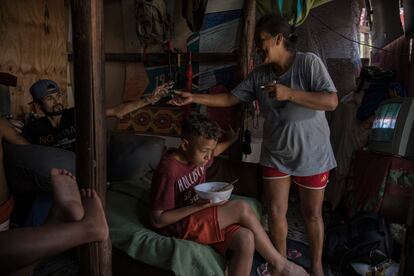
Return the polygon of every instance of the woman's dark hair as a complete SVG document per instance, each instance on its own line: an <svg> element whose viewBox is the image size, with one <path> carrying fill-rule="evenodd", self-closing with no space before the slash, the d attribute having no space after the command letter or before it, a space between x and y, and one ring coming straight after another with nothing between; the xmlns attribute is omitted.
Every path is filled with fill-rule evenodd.
<svg viewBox="0 0 414 276"><path fill-rule="evenodd" d="M201 114L192 114L185 118L183 122L181 132L183 138L196 137L205 137L203 138L218 140L222 134L222 130L216 121L210 119L206 116Z"/></svg>
<svg viewBox="0 0 414 276"><path fill-rule="evenodd" d="M289 24L287 19L279 15L275 14L267 14L260 18L256 24L255 31L255 39L256 45L259 45L260 37L260 33L263 32L269 33L271 36L275 36L280 33L285 38L284 43L285 48L290 51L296 51L296 44L298 37L294 32L295 28Z"/></svg>

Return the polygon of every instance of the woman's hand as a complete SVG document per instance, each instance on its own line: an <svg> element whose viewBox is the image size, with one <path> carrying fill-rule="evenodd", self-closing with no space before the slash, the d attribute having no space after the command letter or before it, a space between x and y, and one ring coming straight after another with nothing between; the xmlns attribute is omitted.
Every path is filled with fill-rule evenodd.
<svg viewBox="0 0 414 276"><path fill-rule="evenodd" d="M175 92L172 99L168 101L168 104L179 106L181 106L189 104L193 102L193 94L189 92L179 91L175 91Z"/></svg>
<svg viewBox="0 0 414 276"><path fill-rule="evenodd" d="M292 89L284 85L274 82L263 86L265 87L263 89L263 90L268 93L269 98L279 101L291 100L292 98Z"/></svg>

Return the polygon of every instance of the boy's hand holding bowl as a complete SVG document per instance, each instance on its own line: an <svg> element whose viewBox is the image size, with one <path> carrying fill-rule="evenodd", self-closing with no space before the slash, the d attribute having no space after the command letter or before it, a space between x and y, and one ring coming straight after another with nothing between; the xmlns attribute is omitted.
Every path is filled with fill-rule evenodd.
<svg viewBox="0 0 414 276"><path fill-rule="evenodd" d="M212 204L213 203L219 203L225 201L229 199L234 188L234 183L238 181L236 180L230 183L224 182L208 182L200 184L194 187L195 190L201 199L206 200L210 200Z"/></svg>

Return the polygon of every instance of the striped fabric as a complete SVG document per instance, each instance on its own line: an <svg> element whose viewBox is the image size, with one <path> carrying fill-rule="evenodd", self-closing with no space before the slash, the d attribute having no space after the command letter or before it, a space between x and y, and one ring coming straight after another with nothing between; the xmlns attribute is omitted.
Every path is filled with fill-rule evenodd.
<svg viewBox="0 0 414 276"><path fill-rule="evenodd" d="M289 18L291 24L298 26L304 22L308 15L311 9L319 6L333 0L257 0L257 10L259 15L263 15L269 13L274 13L283 15Z"/></svg>
<svg viewBox="0 0 414 276"><path fill-rule="evenodd" d="M236 51L239 47L241 23L243 14L242 10L244 2L243 0L232 0L226 1L214 0L210 0L207 5L202 27L199 33L195 33L188 41L188 47L192 52L209 53L230 53ZM198 78L198 86L195 86L199 92L205 92L211 87L218 84L225 85L229 90L236 85L237 66L237 62L217 63L211 64L200 64L193 66L194 76Z"/></svg>

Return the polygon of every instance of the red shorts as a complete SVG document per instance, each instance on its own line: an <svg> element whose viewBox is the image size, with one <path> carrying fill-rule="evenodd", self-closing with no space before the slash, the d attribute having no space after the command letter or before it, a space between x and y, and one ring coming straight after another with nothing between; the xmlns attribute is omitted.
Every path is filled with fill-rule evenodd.
<svg viewBox="0 0 414 276"><path fill-rule="evenodd" d="M314 175L308 176L292 176L292 181L299 186L310 189L324 189L328 183L329 177L329 171L327 171L322 173ZM277 179L289 177L291 176L281 172L274 168L262 166L262 173L263 179Z"/></svg>
<svg viewBox="0 0 414 276"><path fill-rule="evenodd" d="M194 241L203 244L210 245L224 256L229 246L229 244L234 234L241 226L237 224L233 224L221 230L218 221L218 217L217 212L218 206L207 208L193 214L188 217L188 224L186 229L182 238L188 240Z"/></svg>
<svg viewBox="0 0 414 276"><path fill-rule="evenodd" d="M0 231L4 231L9 229L9 218L11 213L13 209L14 201L13 202L13 197L10 197L10 198L0 205Z"/></svg>

